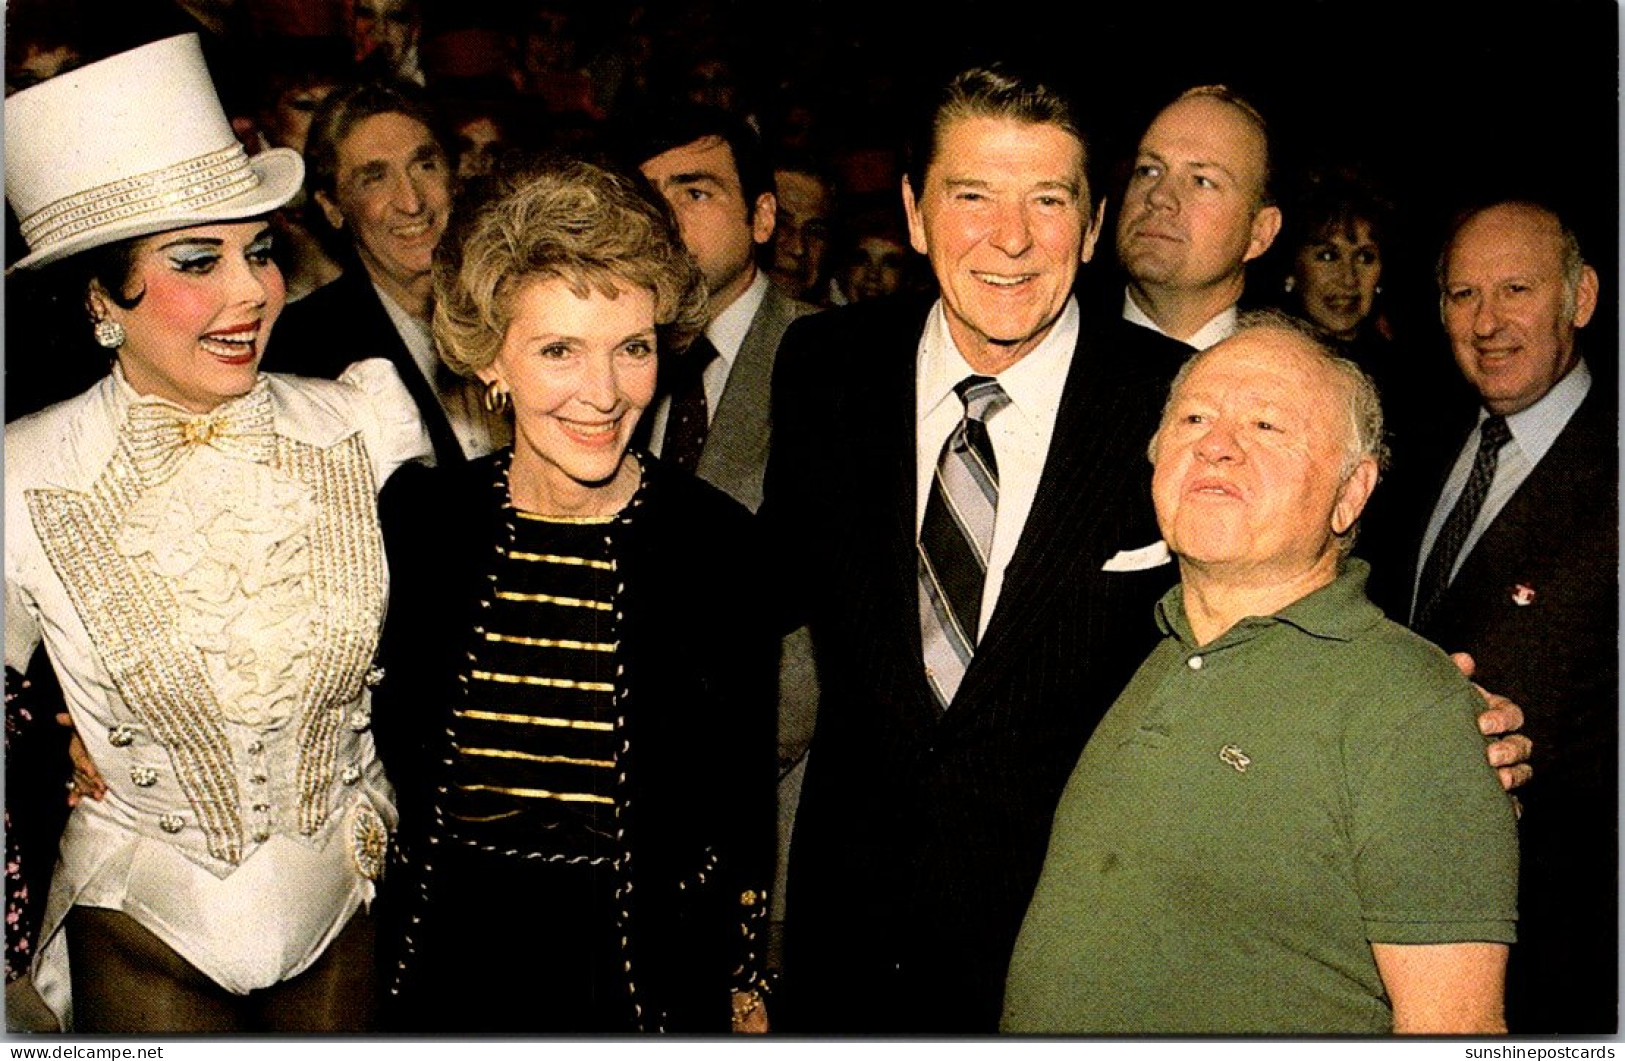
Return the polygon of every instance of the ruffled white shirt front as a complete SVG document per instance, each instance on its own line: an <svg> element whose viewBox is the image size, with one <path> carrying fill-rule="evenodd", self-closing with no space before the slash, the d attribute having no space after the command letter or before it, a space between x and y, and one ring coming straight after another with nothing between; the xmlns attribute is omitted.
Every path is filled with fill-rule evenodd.
<svg viewBox="0 0 1625 1061"><path fill-rule="evenodd" d="M68 709L109 787L106 800L81 802L65 830L35 965L35 984L66 1025L71 1013L62 920L71 905L105 906L133 916L219 984L240 994L286 979L308 967L372 892L386 831L394 822L393 797L374 754L366 683L388 586L374 504L377 490L398 464L430 451L411 399L387 361L354 364L338 382L266 375L251 393L201 418L135 392L115 373L84 394L8 426L6 434L6 662L21 670L42 639L61 682Z"/></svg>

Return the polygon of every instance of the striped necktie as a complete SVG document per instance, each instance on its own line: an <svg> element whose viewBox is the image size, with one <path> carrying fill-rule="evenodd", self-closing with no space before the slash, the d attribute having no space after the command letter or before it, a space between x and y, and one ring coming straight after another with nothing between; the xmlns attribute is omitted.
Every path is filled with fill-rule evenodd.
<svg viewBox="0 0 1625 1061"><path fill-rule="evenodd" d="M926 676L941 706L948 707L969 665L977 641L983 594L998 502L998 469L985 421L1011 402L996 379L973 375L954 387L965 408L964 415L943 446L928 499L918 544L922 643Z"/></svg>
<svg viewBox="0 0 1625 1061"><path fill-rule="evenodd" d="M1421 573L1412 627L1419 629L1432 617L1450 582L1457 558L1479 513L1497 470L1499 451L1512 437L1504 416L1491 415L1481 423L1479 445L1469 477L1440 531Z"/></svg>

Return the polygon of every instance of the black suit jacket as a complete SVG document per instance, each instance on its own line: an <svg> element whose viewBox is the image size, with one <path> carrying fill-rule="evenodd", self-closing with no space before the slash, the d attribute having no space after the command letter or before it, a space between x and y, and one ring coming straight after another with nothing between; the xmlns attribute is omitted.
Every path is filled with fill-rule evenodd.
<svg viewBox="0 0 1625 1061"><path fill-rule="evenodd" d="M340 277L288 306L277 322L261 370L332 379L338 377L352 362L380 356L392 362L415 402L431 438L438 465L461 464L466 458L439 400L398 333L363 267L353 263Z"/></svg>
<svg viewBox="0 0 1625 1061"><path fill-rule="evenodd" d="M941 712L927 686L921 659L916 572L915 363L929 303L884 301L829 311L792 324L781 347L774 392L775 431L762 515L791 573L788 597L807 606L818 663L822 698L791 855L784 1014L788 1028L826 1032L992 1032L996 1029L1008 959L1043 860L1055 804L1089 734L1154 641L1152 603L1175 579L1172 565L1134 574L1101 571L1115 553L1156 542L1145 447L1155 426L1175 359L1125 359L1099 347L1087 322L1072 362L1040 486L985 635L950 709Z"/></svg>
<svg viewBox="0 0 1625 1061"><path fill-rule="evenodd" d="M1513 1032L1603 1032L1616 1028L1618 641L1617 408L1613 395L1597 381L1554 444L1467 555L1433 615L1418 631L1448 651L1470 651L1477 663L1476 681L1520 703L1526 714L1525 732L1534 740L1534 780L1522 791L1520 937L1509 973L1508 1013ZM1465 428L1418 473L1426 478L1418 489L1398 481L1395 501L1409 503L1385 557L1393 568L1381 601L1402 622L1407 616L1425 526L1467 433Z"/></svg>

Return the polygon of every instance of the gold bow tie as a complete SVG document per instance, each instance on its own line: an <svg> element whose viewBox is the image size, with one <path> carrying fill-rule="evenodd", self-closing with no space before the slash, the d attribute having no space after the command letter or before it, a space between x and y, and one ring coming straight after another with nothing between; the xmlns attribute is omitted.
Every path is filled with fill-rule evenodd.
<svg viewBox="0 0 1625 1061"><path fill-rule="evenodd" d="M129 406L123 435L142 480L149 485L167 480L194 446L207 446L227 455L261 464L271 464L276 450L271 396L263 380L248 394L205 414L193 414L162 402L138 401Z"/></svg>

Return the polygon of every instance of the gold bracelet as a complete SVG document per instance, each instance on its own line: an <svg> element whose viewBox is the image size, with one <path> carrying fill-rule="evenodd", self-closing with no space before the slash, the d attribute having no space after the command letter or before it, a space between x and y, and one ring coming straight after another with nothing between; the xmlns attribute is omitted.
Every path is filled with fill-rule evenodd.
<svg viewBox="0 0 1625 1061"><path fill-rule="evenodd" d="M736 991L731 995L732 1001L731 1026L737 1031L746 1021L762 1007L763 1003L761 995L754 991L744 992Z"/></svg>

